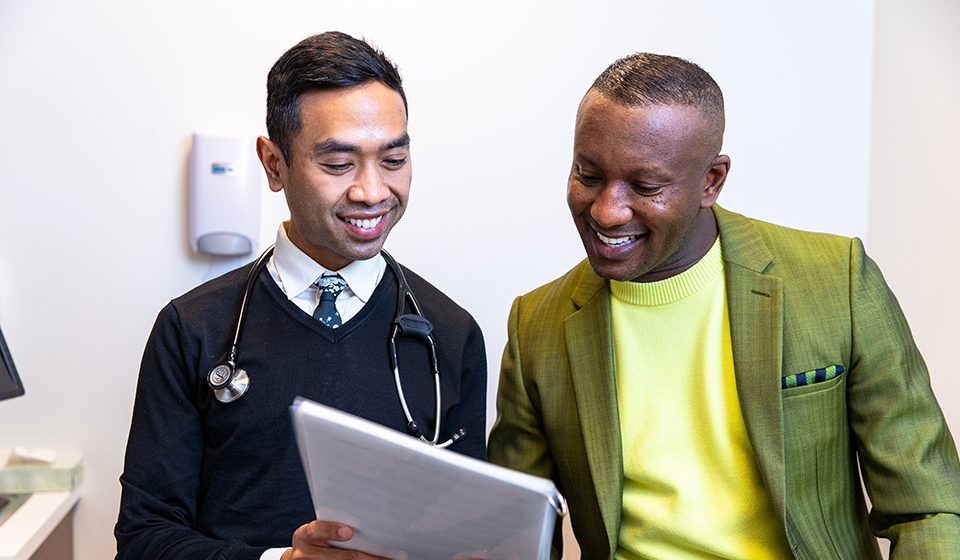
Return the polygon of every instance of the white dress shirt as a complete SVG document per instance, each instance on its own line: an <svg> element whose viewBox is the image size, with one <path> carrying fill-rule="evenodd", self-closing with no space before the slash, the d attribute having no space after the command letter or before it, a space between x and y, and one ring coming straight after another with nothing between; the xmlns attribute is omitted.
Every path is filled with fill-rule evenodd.
<svg viewBox="0 0 960 560"><path fill-rule="evenodd" d="M335 271L328 270L319 264L293 244L287 236L286 229L288 222L283 222L279 228L274 252L267 264L267 269L287 298L311 316L319 303L319 290L315 283L323 273L334 273L339 275L346 281L347 286L336 299L336 306L344 324L359 312L372 295L383 275L386 267L386 260L379 254L368 260L354 261L342 269Z"/></svg>

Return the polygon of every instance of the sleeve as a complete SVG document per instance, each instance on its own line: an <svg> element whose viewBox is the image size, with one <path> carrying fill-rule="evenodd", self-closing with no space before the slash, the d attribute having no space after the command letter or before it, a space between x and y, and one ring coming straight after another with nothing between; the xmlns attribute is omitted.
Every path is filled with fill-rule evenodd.
<svg viewBox="0 0 960 560"><path fill-rule="evenodd" d="M464 337L460 342L460 352L454 363L458 363L460 371L458 402L447 412L441 427L443 440L452 436L457 430L462 429L467 433L467 437L448 448L458 453L486 461L486 437L487 369L486 352L482 333L477 323L467 314L468 324Z"/></svg>
<svg viewBox="0 0 960 560"><path fill-rule="evenodd" d="M960 548L960 465L955 444L932 390L928 373L897 300L886 284L878 267L865 253L859 240L854 239L851 252L851 307L853 331L853 360L847 395L851 428L855 437L865 485L873 506L869 519L874 534L891 540L891 558L954 558Z"/></svg>
<svg viewBox="0 0 960 560"><path fill-rule="evenodd" d="M123 473L120 478L122 490L119 515L115 530L118 551L116 559L244 559L257 560L266 548L251 547L240 542L212 539L194 530L204 442L196 385L198 377L195 364L197 360L190 357L178 316L173 305L169 304L161 312L149 338L142 359Z"/></svg>
<svg viewBox="0 0 960 560"><path fill-rule="evenodd" d="M508 321L508 339L502 359L497 400L497 420L491 432L488 448L488 457L490 462L519 471L551 479L557 482L557 474L544 432L538 407L527 390L522 368L520 341L520 314L521 298L517 297L513 303ZM560 557L559 551L563 549L561 528L558 522L551 558L556 559Z"/></svg>

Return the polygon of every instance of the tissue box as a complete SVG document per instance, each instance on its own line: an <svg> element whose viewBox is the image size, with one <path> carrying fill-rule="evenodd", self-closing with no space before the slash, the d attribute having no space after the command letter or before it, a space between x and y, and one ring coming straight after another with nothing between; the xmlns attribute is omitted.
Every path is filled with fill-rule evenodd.
<svg viewBox="0 0 960 560"><path fill-rule="evenodd" d="M82 457L78 455L62 455L50 464L12 465L0 467L0 493L20 493L70 491L82 482Z"/></svg>

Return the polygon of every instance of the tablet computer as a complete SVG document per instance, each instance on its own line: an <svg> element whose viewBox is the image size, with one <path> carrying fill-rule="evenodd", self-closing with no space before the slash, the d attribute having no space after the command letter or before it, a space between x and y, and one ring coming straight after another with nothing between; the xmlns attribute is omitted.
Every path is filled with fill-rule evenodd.
<svg viewBox="0 0 960 560"><path fill-rule="evenodd" d="M465 560L477 558L488 560L548 560L556 521L567 512L564 501L551 480L518 472L426 444L408 435L306 399L298 399L291 408L298 443L318 519L346 524L355 529L351 541L331 544L397 560Z"/></svg>
<svg viewBox="0 0 960 560"><path fill-rule="evenodd" d="M14 365L13 360L3 336L2 330L0 330L0 400L16 397L24 394L24 389Z"/></svg>

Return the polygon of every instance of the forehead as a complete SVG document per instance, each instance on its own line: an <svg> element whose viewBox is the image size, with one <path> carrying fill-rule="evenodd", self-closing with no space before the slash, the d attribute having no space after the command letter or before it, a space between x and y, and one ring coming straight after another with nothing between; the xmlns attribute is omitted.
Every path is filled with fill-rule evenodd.
<svg viewBox="0 0 960 560"><path fill-rule="evenodd" d="M627 106L612 100L591 89L584 98L578 110L575 131L575 149L580 153L599 151L605 156L630 157L640 156L662 160L686 159L693 155L701 157L705 145L709 144L707 130L701 112L696 108L678 105Z"/></svg>
<svg viewBox="0 0 960 560"><path fill-rule="evenodd" d="M406 131L406 113L402 98L397 92L380 82L372 81L363 84L342 88L308 90L301 95L299 103L301 130L294 142L304 140L311 143L330 138L357 141L365 139L378 140L396 137Z"/></svg>

